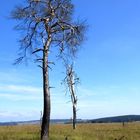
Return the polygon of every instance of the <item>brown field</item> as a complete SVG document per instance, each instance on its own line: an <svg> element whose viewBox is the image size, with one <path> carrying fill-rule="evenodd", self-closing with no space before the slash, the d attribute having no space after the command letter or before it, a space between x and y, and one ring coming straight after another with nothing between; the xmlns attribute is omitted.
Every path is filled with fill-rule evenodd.
<svg viewBox="0 0 140 140"><path fill-rule="evenodd" d="M123 126L121 123L99 124L78 124L77 129L75 130L73 130L71 125L51 125L50 134L50 140L65 140L67 136L67 140L140 140L140 122L136 122L138 123L128 123ZM39 140L40 136L40 127L36 125L21 125L17 126L1 126L0 129L0 140Z"/></svg>

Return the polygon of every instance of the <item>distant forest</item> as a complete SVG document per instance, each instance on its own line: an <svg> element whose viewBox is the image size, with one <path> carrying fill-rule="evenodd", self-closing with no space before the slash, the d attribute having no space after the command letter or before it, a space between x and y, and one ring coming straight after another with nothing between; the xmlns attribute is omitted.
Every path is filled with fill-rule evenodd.
<svg viewBox="0 0 140 140"><path fill-rule="evenodd" d="M122 116L110 117L103 118L90 120L87 122L92 123L106 123L119 122L129 122L140 121L140 115L124 115L126 116Z"/></svg>

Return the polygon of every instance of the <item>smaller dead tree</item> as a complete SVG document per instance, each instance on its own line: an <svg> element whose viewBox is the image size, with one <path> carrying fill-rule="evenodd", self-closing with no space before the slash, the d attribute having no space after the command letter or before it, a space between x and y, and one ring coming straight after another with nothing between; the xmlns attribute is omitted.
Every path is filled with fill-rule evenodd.
<svg viewBox="0 0 140 140"><path fill-rule="evenodd" d="M73 64L69 65L68 64L64 65L66 66L66 76L64 80L64 83L67 84L68 89L71 97L72 106L73 110L73 129L76 129L76 125L77 113L77 102L78 100L76 95L75 86L79 83L79 79L76 74L73 68Z"/></svg>

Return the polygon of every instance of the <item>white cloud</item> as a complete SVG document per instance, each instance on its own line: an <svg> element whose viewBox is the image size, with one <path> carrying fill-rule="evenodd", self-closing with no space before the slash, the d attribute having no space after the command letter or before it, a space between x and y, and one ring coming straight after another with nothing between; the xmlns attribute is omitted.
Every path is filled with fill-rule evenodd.
<svg viewBox="0 0 140 140"><path fill-rule="evenodd" d="M31 94L33 95L23 94L25 95L21 94L16 94L4 93L0 93L0 99L4 99L12 101L30 101L41 100L42 99L42 95L41 97L42 94L38 95L35 95Z"/></svg>
<svg viewBox="0 0 140 140"><path fill-rule="evenodd" d="M12 117L13 116L14 117L18 115L14 113L11 114L10 112L6 111L0 111L0 117L7 117L11 116Z"/></svg>
<svg viewBox="0 0 140 140"><path fill-rule="evenodd" d="M35 93L33 94L38 93L42 93L42 88L38 87L28 86L14 85L0 85L0 91L4 91L13 92L18 93L16 92L21 93L21 92L24 93L32 93L30 94Z"/></svg>
<svg viewBox="0 0 140 140"><path fill-rule="evenodd" d="M79 118L92 118L104 116L108 116L120 114L124 113L125 114L130 114L139 112L138 105L138 101L131 100L135 97L129 96L132 98L131 99L126 96L118 96L122 93L125 95L131 95L130 93L128 94L128 88L126 92L119 90L122 89L118 87L102 88L94 88L94 87L90 89L83 87L79 87L77 91L78 99L78 106L77 106L79 110L78 113ZM6 112L0 112L0 120L8 120L9 116L11 116L11 120L27 120L34 119L34 117L40 114L40 110L42 109L42 88L40 87L31 86L13 85L0 85L0 100L5 101L12 101L12 102L8 104L11 104L11 109L13 109L13 112L9 112L9 108L4 108L8 111ZM54 118L67 118L71 117L72 109L71 102L67 103L70 99L69 96L65 96L65 94L61 88L53 88L55 89L51 89L52 108L52 112L51 117ZM23 113L20 111L22 110L16 111L20 108L24 109ZM39 110L35 112L28 110L32 110L34 109ZM20 104L18 108L17 109L17 104ZM130 92L134 93L134 89ZM22 102L14 102L16 101L24 101ZM28 104L31 105L29 109ZM59 111L62 110L63 108L63 111ZM121 93L118 92L121 91ZM27 105L24 104L27 103ZM26 101L28 102L23 102ZM135 107L135 112L134 110Z"/></svg>
<svg viewBox="0 0 140 140"><path fill-rule="evenodd" d="M29 111L0 111L0 121L18 121L33 120L37 120L35 119L39 120L40 118L40 112L36 110L31 110Z"/></svg>
<svg viewBox="0 0 140 140"><path fill-rule="evenodd" d="M42 98L42 88L38 87L29 86L13 85L0 85L0 98L3 99L7 99L13 101L22 101L27 100L25 101L34 100L41 100Z"/></svg>

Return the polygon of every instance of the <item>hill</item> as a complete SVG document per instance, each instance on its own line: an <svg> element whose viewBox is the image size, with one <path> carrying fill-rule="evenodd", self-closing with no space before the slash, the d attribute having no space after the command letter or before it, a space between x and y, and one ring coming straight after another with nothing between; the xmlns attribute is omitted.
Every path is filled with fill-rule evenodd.
<svg viewBox="0 0 140 140"><path fill-rule="evenodd" d="M87 122L92 123L105 123L120 122L129 122L140 121L140 115L126 115L122 116L108 117L102 118L90 120Z"/></svg>

